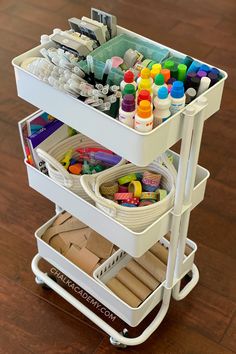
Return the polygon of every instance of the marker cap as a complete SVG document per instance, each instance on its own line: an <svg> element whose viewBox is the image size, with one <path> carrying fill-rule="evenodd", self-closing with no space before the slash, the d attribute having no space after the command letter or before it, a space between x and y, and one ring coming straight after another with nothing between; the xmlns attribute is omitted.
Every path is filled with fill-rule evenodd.
<svg viewBox="0 0 236 354"><path fill-rule="evenodd" d="M152 69L157 70L159 70L159 73L162 69L162 65L159 63L155 63L152 67Z"/></svg>
<svg viewBox="0 0 236 354"><path fill-rule="evenodd" d="M200 69L201 65L198 61L193 61L188 69L188 73L192 71L196 72Z"/></svg>
<svg viewBox="0 0 236 354"><path fill-rule="evenodd" d="M160 86L164 84L165 83L164 76L163 74L158 74L155 78L155 85Z"/></svg>
<svg viewBox="0 0 236 354"><path fill-rule="evenodd" d="M205 71L207 74L210 70L210 67L208 65L204 64L203 63L200 67L199 71Z"/></svg>
<svg viewBox="0 0 236 354"><path fill-rule="evenodd" d="M168 86L169 84L172 85L173 83L174 81L175 83L176 79L177 78L173 78L171 77L167 82Z"/></svg>
<svg viewBox="0 0 236 354"><path fill-rule="evenodd" d="M220 71L216 68L212 68L210 71L210 72L215 74L220 75Z"/></svg>
<svg viewBox="0 0 236 354"><path fill-rule="evenodd" d="M185 81L186 76L187 66L184 64L179 64L177 69L178 71L178 80L181 81Z"/></svg>
<svg viewBox="0 0 236 354"><path fill-rule="evenodd" d="M186 104L190 103L194 98L195 97L197 93L195 89L193 88L189 88L188 91L187 89L185 93L186 97Z"/></svg>
<svg viewBox="0 0 236 354"><path fill-rule="evenodd" d="M167 82L169 80L170 76L170 70L168 69L163 69L162 68L161 73L164 77L164 81Z"/></svg>
<svg viewBox="0 0 236 354"><path fill-rule="evenodd" d="M122 105L121 106L123 111L128 112L133 112L135 109L135 100L133 95L131 94L128 94L124 95L122 102Z"/></svg>
<svg viewBox="0 0 236 354"><path fill-rule="evenodd" d="M198 88L200 84L200 79L201 81L200 77L196 76L196 77L191 78L191 81L190 86L194 88L196 90L198 90Z"/></svg>
<svg viewBox="0 0 236 354"><path fill-rule="evenodd" d="M150 117L152 113L151 108L151 103L147 100L142 100L139 105L137 109L137 113L139 117L144 118L148 118Z"/></svg>
<svg viewBox="0 0 236 354"><path fill-rule="evenodd" d="M176 63L173 68L171 70L171 77L176 78L177 81L178 77L178 66Z"/></svg>
<svg viewBox="0 0 236 354"><path fill-rule="evenodd" d="M186 68L189 68L193 61L193 60L190 56L186 56L183 63L188 67Z"/></svg>
<svg viewBox="0 0 236 354"><path fill-rule="evenodd" d="M212 86L219 80L218 75L213 72L214 73L211 72L209 73L208 74L209 79L210 77L211 82L210 86Z"/></svg>
<svg viewBox="0 0 236 354"><path fill-rule="evenodd" d="M122 97L123 96L127 94L131 94L135 97L136 96L136 92L135 88L133 84L126 84L122 93Z"/></svg>
<svg viewBox="0 0 236 354"><path fill-rule="evenodd" d="M145 100L147 100L151 102L151 96L149 91L147 90L141 90L138 95L138 99L137 102L139 106L140 101Z"/></svg>
<svg viewBox="0 0 236 354"><path fill-rule="evenodd" d="M134 75L132 71L129 70L125 72L124 75L124 81L127 83L132 83L134 80Z"/></svg>
<svg viewBox="0 0 236 354"><path fill-rule="evenodd" d="M148 67L151 71L153 65L157 62L153 61L152 61L148 64L147 69Z"/></svg>
<svg viewBox="0 0 236 354"><path fill-rule="evenodd" d="M174 68L175 64L174 61L170 60L167 60L164 65L164 68L167 69L172 70L170 69Z"/></svg>
<svg viewBox="0 0 236 354"><path fill-rule="evenodd" d="M200 70L197 72L197 76L201 78L204 77L205 77L207 76L207 72L202 70Z"/></svg>
<svg viewBox="0 0 236 354"><path fill-rule="evenodd" d="M141 74L140 75L142 79L148 79L150 76L150 69L146 68L144 68L141 70Z"/></svg>
<svg viewBox="0 0 236 354"><path fill-rule="evenodd" d="M168 89L164 86L162 87L158 90L158 94L157 94L159 99L166 99L168 96Z"/></svg>
<svg viewBox="0 0 236 354"><path fill-rule="evenodd" d="M184 95L184 86L182 81L175 81L173 84L172 88L170 93L173 98L182 98Z"/></svg>

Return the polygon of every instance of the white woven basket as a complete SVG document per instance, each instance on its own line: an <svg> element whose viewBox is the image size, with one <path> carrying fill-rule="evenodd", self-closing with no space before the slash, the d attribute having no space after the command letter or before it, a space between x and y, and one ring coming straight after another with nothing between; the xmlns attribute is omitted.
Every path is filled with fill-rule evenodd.
<svg viewBox="0 0 236 354"><path fill-rule="evenodd" d="M46 162L46 166L48 170L49 176L58 183L62 185L78 195L89 202L93 201L84 190L81 185L81 175L74 175L69 173L62 165L59 161L62 160L68 150L72 149L73 151L72 158L78 158L79 156L78 152L75 151L75 149L80 148L93 147L100 148L104 148L104 147L87 137L79 133L71 137L65 139L59 143L54 146L47 152L39 148L37 150L38 155ZM117 166L124 164L125 160L122 159ZM100 172L95 175L97 175L104 172ZM114 167L109 168L113 169Z"/></svg>
<svg viewBox="0 0 236 354"><path fill-rule="evenodd" d="M105 171L101 176L86 175L82 176L81 183L87 194L94 200L97 207L98 208L124 225L133 231L138 232L142 232L158 218L173 206L175 191L175 177L174 173L169 171L170 170L155 160L154 162L145 167L138 167L130 163L126 165L117 167L117 166L110 170ZM132 208L127 207L117 204L111 200L104 198L100 193L100 187L102 183L114 181L121 177L131 173L139 172L143 172L147 170L162 174L161 184L162 188L167 190L168 192L167 196L161 201L147 206Z"/></svg>

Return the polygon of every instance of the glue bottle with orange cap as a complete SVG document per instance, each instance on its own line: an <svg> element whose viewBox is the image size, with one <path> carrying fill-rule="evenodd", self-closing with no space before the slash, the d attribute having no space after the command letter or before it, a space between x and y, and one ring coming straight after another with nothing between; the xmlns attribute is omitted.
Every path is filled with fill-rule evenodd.
<svg viewBox="0 0 236 354"><path fill-rule="evenodd" d="M137 131L144 132L148 132L152 130L153 126L153 116L151 104L148 100L142 100L137 108L137 110L135 116L135 123L134 127Z"/></svg>

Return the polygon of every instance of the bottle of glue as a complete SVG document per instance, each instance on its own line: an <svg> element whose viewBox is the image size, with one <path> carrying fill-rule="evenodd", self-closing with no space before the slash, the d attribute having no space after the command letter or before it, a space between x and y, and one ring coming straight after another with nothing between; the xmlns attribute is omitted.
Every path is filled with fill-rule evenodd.
<svg viewBox="0 0 236 354"><path fill-rule="evenodd" d="M153 116L152 112L151 103L147 100L142 100L137 108L137 111L135 115L135 122L134 127L137 131L142 132L148 132L152 130L153 126Z"/></svg>
<svg viewBox="0 0 236 354"><path fill-rule="evenodd" d="M125 86L125 85L130 84L132 84L135 88L136 90L137 86L137 85L134 79L134 73L131 71L129 70L124 73L124 78L122 82L121 80L120 87L121 91L123 91Z"/></svg>
<svg viewBox="0 0 236 354"><path fill-rule="evenodd" d="M171 102L170 98L168 94L168 90L167 88L163 86L158 90L157 97L154 98L154 103L155 109L153 113L154 117L154 127L158 126L160 124L166 120L171 116L170 108Z"/></svg>

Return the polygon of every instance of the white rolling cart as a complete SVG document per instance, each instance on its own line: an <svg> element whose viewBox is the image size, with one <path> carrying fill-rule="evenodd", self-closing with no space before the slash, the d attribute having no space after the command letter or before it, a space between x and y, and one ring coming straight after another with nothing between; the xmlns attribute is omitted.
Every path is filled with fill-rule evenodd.
<svg viewBox="0 0 236 354"><path fill-rule="evenodd" d="M220 107L224 83L228 75L220 69L222 79L186 107L149 133L140 133L124 125L105 114L79 101L70 95L55 89L20 67L20 63L27 57L38 55L40 49L44 47L53 46L52 42L45 45L41 45L13 59L18 95L22 98L57 118L106 147L112 150L138 166L145 166L169 149L172 145L181 140L180 155L172 152L174 159L174 164L177 169L176 190L174 206L142 232L134 232L97 208L92 204L60 185L30 165L26 163L29 185L56 204L56 211L66 210L99 233L120 247L122 257L139 257L160 240L170 231L170 240L166 241L169 252L166 279L159 290L153 293L152 298L147 305L141 306L138 312L125 311L121 305L119 316L132 326L139 324L158 303L162 301L160 309L153 321L144 331L141 335L135 338L129 338L126 328L122 333L118 332L105 321L94 313L53 280L45 273L39 269L38 263L42 257L56 267L76 283L82 283L85 289L111 310L116 310L118 305L117 298L106 292L100 283L83 273L80 269L42 241L41 236L51 222L50 220L36 232L39 253L34 258L32 262L32 269L38 283L45 283L107 333L112 344L119 347L131 346L143 343L159 326L167 313L172 295L174 299L181 300L188 295L197 283L199 278L199 273L194 261L196 245L187 238L189 221L191 211L203 200L207 181L209 174L207 170L197 165L204 121L217 111ZM118 26L118 34L125 33L129 35L141 38L150 43L166 48L158 43ZM191 274L191 279L185 287L180 291L180 282L187 273ZM193 250L190 256L186 257L184 251L187 242ZM32 115L19 122L20 133L21 126ZM184 55L167 47L173 54ZM37 111L34 115L39 115L41 111Z"/></svg>

